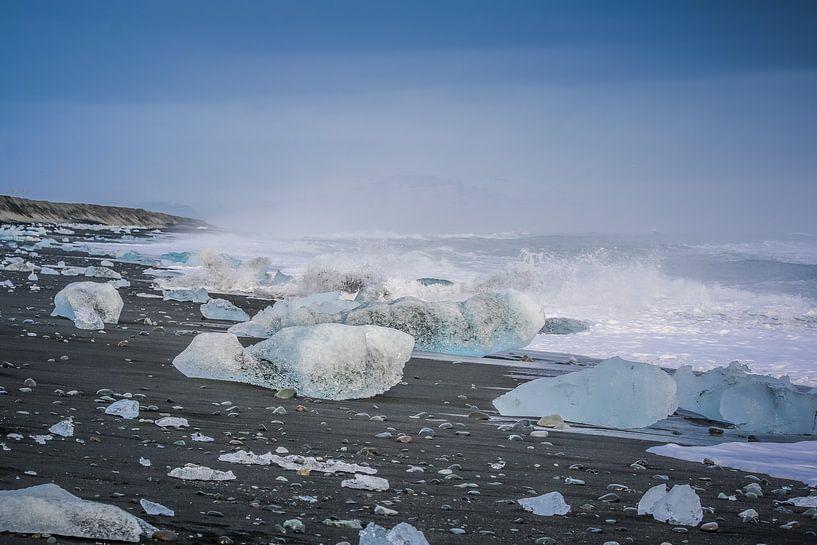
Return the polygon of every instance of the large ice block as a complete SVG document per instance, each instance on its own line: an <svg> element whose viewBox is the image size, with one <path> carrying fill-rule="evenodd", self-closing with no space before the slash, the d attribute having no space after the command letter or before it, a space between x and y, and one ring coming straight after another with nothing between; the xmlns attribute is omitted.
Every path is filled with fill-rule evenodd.
<svg viewBox="0 0 817 545"><path fill-rule="evenodd" d="M703 512L699 497L690 485L674 485L668 493L666 484L659 484L648 490L639 502L638 507L638 514L650 514L657 520L676 525L697 526L703 518Z"/></svg>
<svg viewBox="0 0 817 545"><path fill-rule="evenodd" d="M604 361L593 367L552 378L540 378L523 384L494 400L493 404L503 416L533 416L559 414L567 421L616 428L639 428L648 426L671 415L677 408L675 380L660 368L647 364L627 361L616 357Z"/></svg>
<svg viewBox="0 0 817 545"><path fill-rule="evenodd" d="M245 311L238 307L228 300L224 299L211 299L206 303L201 305L200 309L202 316L208 319L242 322L249 320L249 316Z"/></svg>
<svg viewBox="0 0 817 545"><path fill-rule="evenodd" d="M104 323L117 323L124 304L122 298L114 287L107 283L99 283L87 281L68 284L54 298L55 307L51 315L65 317L73 320L78 329L104 329Z"/></svg>

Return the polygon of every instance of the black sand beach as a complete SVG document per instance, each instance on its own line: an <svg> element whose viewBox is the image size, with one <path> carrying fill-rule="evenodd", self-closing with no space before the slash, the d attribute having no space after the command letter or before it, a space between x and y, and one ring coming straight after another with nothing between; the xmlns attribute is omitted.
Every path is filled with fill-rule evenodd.
<svg viewBox="0 0 817 545"><path fill-rule="evenodd" d="M326 518L354 519L390 527L403 520L421 529L431 544L531 543L548 536L553 543L722 544L799 544L816 542L817 521L799 515L805 509L775 506L783 497L767 495L757 499L718 500L718 492L730 494L749 483L747 473L649 455L644 451L655 442L554 431L545 439L508 440L512 432L497 430L498 422L468 418L472 405L493 415L491 399L520 382L513 375L529 373L524 364L505 366L413 359L406 366L403 383L372 399L341 402L275 398L272 391L247 385L185 378L170 363L191 341L194 331L220 331L228 324L202 321L196 304L139 297L137 293L153 293L142 266L118 263L114 268L133 284L119 291L126 303L119 323L102 333L77 330L69 320L50 317L53 297L62 286L82 278L40 275L38 292L28 291L27 272L3 272L0 279L11 279L18 289L0 291L0 384L8 393L0 396L0 439L10 450L0 452L0 490L52 482L81 497L116 505L178 536L179 543L357 543L357 531L322 524ZM368 492L340 487L344 475L300 474L273 466L247 466L217 461L219 454L245 448L259 454L284 446L289 452L369 464L391 484L387 492ZM624 511L635 506L645 490L661 482L659 475L668 476L667 484L689 484L695 486L704 506L713 508L703 522L718 521L719 531L711 534L694 527L677 532L673 526ZM573 509L566 517L540 517L520 509L515 500L559 490ZM96 392L102 388L135 398L142 407L140 419L127 421L102 413ZM181 481L167 476L169 469L193 463L235 473L237 480L224 482ZM49 426L73 416L76 436L37 445L28 435L46 434ZM42 250L38 265L64 259L69 266L97 265L100 258ZM176 510L174 518L145 516L138 502L143 497ZM759 475L765 491L790 485L794 496L809 493L803 484ZM151 422L164 414L188 418L191 429L163 429ZM413 436L409 444L374 437L390 428ZM41 536L0 534L0 544L33 543ZM251 314L269 302L227 295ZM283 532L279 525L296 517L306 525L303 533ZM628 487L614 503L600 500L614 483ZM759 512L760 523L742 523L736 515L749 507ZM191 442L190 435L195 429L216 439L211 443ZM373 514L374 505L384 505L399 512L391 517ZM422 427L435 429L433 439L417 437ZM31 392L19 391L28 377L37 382ZM586 485L565 485L566 476L586 481ZM794 519L801 525L788 531L779 527ZM437 473L450 467L460 480ZM506 463L500 471L488 467L501 459ZM638 460L646 461L646 469L630 468ZM59 543L80 543L85 541L59 537ZM19 442L6 436L12 432L25 436ZM151 460L151 467L139 465L140 456ZM406 472L411 465L423 468L423 472ZM453 423L452 429L439 429L441 422ZM281 405L287 414L272 414ZM157 325L144 325L147 317Z"/></svg>

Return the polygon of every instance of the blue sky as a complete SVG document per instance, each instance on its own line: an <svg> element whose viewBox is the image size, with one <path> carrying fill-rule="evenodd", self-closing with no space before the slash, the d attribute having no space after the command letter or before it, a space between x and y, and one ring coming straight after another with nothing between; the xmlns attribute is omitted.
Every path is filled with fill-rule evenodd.
<svg viewBox="0 0 817 545"><path fill-rule="evenodd" d="M49 2L0 0L0 190L35 198L137 205L149 202L182 203L210 220L285 233L368 230L415 232L583 231L760 232L817 231L817 5L813 2L699 1L671 2L353 2Z"/></svg>

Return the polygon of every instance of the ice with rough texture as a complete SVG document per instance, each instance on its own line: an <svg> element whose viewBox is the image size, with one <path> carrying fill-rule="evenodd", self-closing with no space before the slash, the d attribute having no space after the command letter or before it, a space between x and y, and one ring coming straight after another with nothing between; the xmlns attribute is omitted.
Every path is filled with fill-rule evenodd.
<svg viewBox="0 0 817 545"><path fill-rule="evenodd" d="M383 478L367 475L356 474L353 479L346 479L341 482L341 486L346 488L376 491L384 491L388 490L389 486L388 480Z"/></svg>
<svg viewBox="0 0 817 545"><path fill-rule="evenodd" d="M202 288L198 288L194 289L167 289L163 290L163 299L184 302L205 303L209 301L210 297L206 289Z"/></svg>
<svg viewBox="0 0 817 545"><path fill-rule="evenodd" d="M360 306L358 302L342 299L340 290L332 292L318 293L303 297L293 297L276 302L273 306L269 306L257 313L250 321L232 326L228 331L240 336L266 338L271 336L283 328L295 326L315 325L320 323L339 322L343 321L342 313L350 311Z"/></svg>
<svg viewBox="0 0 817 545"><path fill-rule="evenodd" d="M560 492L552 492L534 497L522 498L517 501L522 508L537 515L544 516L565 515L571 511L571 506L566 503L564 498Z"/></svg>
<svg viewBox="0 0 817 545"><path fill-rule="evenodd" d="M415 343L411 336L398 330L375 326L351 326L339 324L320 324L312 326L289 327L280 331L268 339L248 348L247 352L257 359L264 362L265 377L270 387L278 389L293 388L301 395L336 400L372 397L388 390L401 380L404 366L410 357Z"/></svg>
<svg viewBox="0 0 817 545"><path fill-rule="evenodd" d="M733 423L742 431L754 433L777 434L817 434L817 391L803 391L789 381L788 377L776 378L765 375L752 374L746 366L733 362L727 367L718 368L696 375L689 366L682 367L675 374L678 391L679 406L686 409L716 420L722 420Z"/></svg>
<svg viewBox="0 0 817 545"><path fill-rule="evenodd" d="M188 419L181 417L164 417L155 421L155 425L162 427L175 427L173 428L189 427Z"/></svg>
<svg viewBox="0 0 817 545"><path fill-rule="evenodd" d="M235 480L236 478L232 471L225 472L194 464L187 464L183 467L175 468L168 473L168 476L179 479L184 480L215 481Z"/></svg>
<svg viewBox="0 0 817 545"><path fill-rule="evenodd" d="M313 457L307 457L299 455L292 455L282 456L269 452L262 455L257 455L249 451L237 451L232 453L226 453L219 456L219 461L249 465L267 465L274 464L284 469L295 471L306 470L332 474L337 472L355 474L359 473L369 475L377 473L376 469L369 467L333 459L320 461Z"/></svg>
<svg viewBox="0 0 817 545"><path fill-rule="evenodd" d="M122 278L120 273L106 267L100 267L90 266L85 269L84 275L87 277L91 277L117 280Z"/></svg>
<svg viewBox="0 0 817 545"><path fill-rule="evenodd" d="M228 300L224 299L211 299L206 303L201 305L200 309L202 316L208 319L229 321L242 322L246 321L250 319L249 315L245 311L238 307Z"/></svg>
<svg viewBox="0 0 817 545"><path fill-rule="evenodd" d="M557 318L547 318L544 324L540 330L540 334L553 335L566 335L584 332L588 330L591 324L585 321L569 318Z"/></svg>
<svg viewBox="0 0 817 545"><path fill-rule="evenodd" d="M48 431L53 434L58 435L62 437L72 437L74 434L74 425L71 417L69 419L61 421L51 426Z"/></svg>
<svg viewBox="0 0 817 545"><path fill-rule="evenodd" d="M390 531L374 523L369 523L359 534L359 545L430 545L423 533L408 523L403 522L395 525Z"/></svg>
<svg viewBox="0 0 817 545"><path fill-rule="evenodd" d="M667 492L666 484L660 484L649 489L638 503L638 514L649 514L659 521L676 525L697 526L703 518L703 511L701 506L700 499L690 485L675 485Z"/></svg>
<svg viewBox="0 0 817 545"><path fill-rule="evenodd" d="M112 403L105 408L105 414L119 416L125 419L133 419L139 416L139 404L137 401L128 399L122 399Z"/></svg>
<svg viewBox="0 0 817 545"><path fill-rule="evenodd" d="M86 282L70 283L53 298L55 307L51 315L64 317L72 320L77 328L89 330L103 329L105 323L117 324L124 304L122 298L114 287L107 283Z"/></svg>
<svg viewBox="0 0 817 545"><path fill-rule="evenodd" d="M157 529L138 518L115 506L84 500L68 492L55 484L43 484L23 489L0 491L0 532L10 532L32 534L41 534L45 533L63 536L90 539L135 542L139 542L143 536L151 537Z"/></svg>
<svg viewBox="0 0 817 545"><path fill-rule="evenodd" d="M379 302L366 305L349 312L343 323L351 325L361 325L368 324L394 328L414 336L416 350L465 356L480 356L527 346L535 337L545 322L543 308L528 296L515 290L498 292L477 294L462 302L429 302L411 297L406 297L390 302Z"/></svg>
<svg viewBox="0 0 817 545"><path fill-rule="evenodd" d="M494 400L493 404L503 416L533 416L549 414L558 414L568 421L615 428L639 428L649 426L673 413L677 407L675 383L672 377L658 367L647 364L627 361L616 357L603 361L594 367L552 378L541 378L523 384Z"/></svg>
<svg viewBox="0 0 817 545"><path fill-rule="evenodd" d="M787 499L787 502L797 507L812 508L817 508L817 495L813 495L809 496L797 497Z"/></svg>
<svg viewBox="0 0 817 545"><path fill-rule="evenodd" d="M140 500L140 504L146 514L156 516L158 515L163 516L168 516L172 517L175 516L175 512L161 504L147 500L143 498Z"/></svg>
<svg viewBox="0 0 817 545"><path fill-rule="evenodd" d="M701 462L708 457L718 465L755 473L763 473L774 477L801 481L812 487L817 486L817 441L804 441L791 443L755 442L749 443L729 442L708 446L682 446L672 443L649 448L646 452L688 461Z"/></svg>
<svg viewBox="0 0 817 545"><path fill-rule="evenodd" d="M173 365L187 377L240 382L269 387L265 377L265 370L253 356L246 352L235 335L228 333L202 333L193 338L190 345L173 360Z"/></svg>

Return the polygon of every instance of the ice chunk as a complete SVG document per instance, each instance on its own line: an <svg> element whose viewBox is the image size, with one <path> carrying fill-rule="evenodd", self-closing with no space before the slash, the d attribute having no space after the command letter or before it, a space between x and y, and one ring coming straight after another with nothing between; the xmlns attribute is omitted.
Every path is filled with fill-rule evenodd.
<svg viewBox="0 0 817 545"><path fill-rule="evenodd" d="M175 512L161 504L144 499L140 499L140 504L146 514L151 515L171 516L171 517L175 516Z"/></svg>
<svg viewBox="0 0 817 545"><path fill-rule="evenodd" d="M105 414L119 416L125 419L133 419L139 416L139 404L137 401L128 399L123 399L114 402L107 406L105 410Z"/></svg>
<svg viewBox="0 0 817 545"><path fill-rule="evenodd" d="M371 303L349 312L343 323L354 325L370 324L395 328L414 336L417 350L467 356L483 356L487 354L523 347L529 344L540 330L544 322L544 315L541 307L525 294L512 290L502 292L478 294L462 302L429 302L410 297L398 299L392 302Z"/></svg>
<svg viewBox="0 0 817 545"><path fill-rule="evenodd" d="M339 324L322 324L312 326L290 327L280 331L268 339L248 348L247 352L265 363L265 373L269 386L276 389L293 388L301 395L338 400L370 397L385 392L401 380L404 365L410 357L414 344L412 337L397 330L374 326L351 326Z"/></svg>
<svg viewBox="0 0 817 545"><path fill-rule="evenodd" d="M271 463L270 456L271 458L271 452L266 455L257 455L252 452L241 450L229 453L221 454L218 459L219 461L249 465L270 465Z"/></svg>
<svg viewBox="0 0 817 545"><path fill-rule="evenodd" d="M716 464L749 472L767 474L774 477L801 481L812 487L817 486L817 441L802 441L793 443L753 442L751 443L731 442L708 446L681 446L672 443L646 449L649 453L689 461L702 462L707 458L714 460Z"/></svg>
<svg viewBox="0 0 817 545"><path fill-rule="evenodd" d="M423 533L408 523L402 522L388 530L374 523L369 523L359 534L359 545L430 545Z"/></svg>
<svg viewBox="0 0 817 545"><path fill-rule="evenodd" d="M341 482L341 486L346 488L366 490L377 491L386 491L389 487L389 483L387 479L373 476L356 474L353 479L346 479Z"/></svg>
<svg viewBox="0 0 817 545"><path fill-rule="evenodd" d="M594 367L552 378L541 378L523 384L494 400L493 405L505 416L532 416L557 413L569 421L600 426L619 428L636 428L645 427L665 418L676 410L675 380L657 366L627 361L616 357L603 361Z"/></svg>
<svg viewBox="0 0 817 545"><path fill-rule="evenodd" d="M53 268L46 266L45 266L38 272L43 275L60 275L59 271L58 271Z"/></svg>
<svg viewBox="0 0 817 545"><path fill-rule="evenodd" d="M228 331L240 336L266 338L284 328L294 326L314 325L319 323L342 322L343 318L341 313L350 311L360 306L358 302L342 299L339 290L334 292L318 293L303 297L294 297L278 301L272 306L259 311L250 321L232 326Z"/></svg>
<svg viewBox="0 0 817 545"><path fill-rule="evenodd" d="M810 496L796 497L788 499L787 502L797 507L813 508L817 508L817 495L812 495Z"/></svg>
<svg viewBox="0 0 817 545"><path fill-rule="evenodd" d="M561 493L557 492L551 492L536 497L522 498L517 501L525 510L542 516L565 515L571 511L571 506L566 503Z"/></svg>
<svg viewBox="0 0 817 545"><path fill-rule="evenodd" d="M83 282L75 282L68 285L59 292L54 299L55 308L51 315L65 317L73 320L78 329L104 329L104 323L117 323L124 304L122 298L114 287L107 283Z"/></svg>
<svg viewBox="0 0 817 545"><path fill-rule="evenodd" d="M197 442L213 442L215 438L200 433L198 432L194 432L190 437L192 441Z"/></svg>
<svg viewBox="0 0 817 545"><path fill-rule="evenodd" d="M219 456L219 461L249 465L267 465L274 464L284 469L295 471L307 470L332 474L337 472L350 473L374 474L378 471L370 467L331 459L320 461L313 457L306 457L298 455L280 456L269 452L260 456L248 451L237 451L232 453L226 453Z"/></svg>
<svg viewBox="0 0 817 545"><path fill-rule="evenodd" d="M235 480L236 478L232 471L225 472L194 464L187 464L183 467L179 468L175 468L168 473L168 476L179 479L184 480L217 481Z"/></svg>
<svg viewBox="0 0 817 545"><path fill-rule="evenodd" d="M665 484L660 484L649 489L638 503L638 514L651 514L656 520L676 525L697 526L703 518L703 511L701 506L700 499L690 485L676 485L668 492Z"/></svg>
<svg viewBox="0 0 817 545"><path fill-rule="evenodd" d="M115 506L85 500L73 495L55 484L44 484L22 489L0 491L0 532L10 532L32 534L40 534L47 533L61 536L114 541L139 542L143 536L150 537L156 532L156 528Z"/></svg>
<svg viewBox="0 0 817 545"><path fill-rule="evenodd" d="M117 280L112 280L108 281L109 284L118 289L121 288L126 288L131 286L131 283L127 280L123 279L119 279Z"/></svg>
<svg viewBox="0 0 817 545"><path fill-rule="evenodd" d="M559 335L565 335L578 333L586 331L590 328L590 323L585 321L568 318L547 318L544 325L540 330L540 334Z"/></svg>
<svg viewBox="0 0 817 545"><path fill-rule="evenodd" d="M208 319L242 322L249 320L249 316L246 312L229 301L225 299L211 299L206 303L200 306L201 315Z"/></svg>
<svg viewBox="0 0 817 545"><path fill-rule="evenodd" d="M85 269L84 275L87 277L91 277L109 279L117 280L122 278L120 274L113 270L105 267L100 267L90 266Z"/></svg>
<svg viewBox="0 0 817 545"><path fill-rule="evenodd" d="M245 351L235 335L227 333L202 333L193 338L190 345L173 360L173 365L187 377L242 382L269 387L268 383L265 378L265 371L256 359Z"/></svg>
<svg viewBox="0 0 817 545"><path fill-rule="evenodd" d="M60 274L64 276L77 276L84 275L85 271L85 267L63 267Z"/></svg>
<svg viewBox="0 0 817 545"><path fill-rule="evenodd" d="M64 437L72 437L74 434L74 426L71 418L61 421L51 426L48 431L53 434L58 435Z"/></svg>
<svg viewBox="0 0 817 545"><path fill-rule="evenodd" d="M114 264L112 261L105 259L107 260L101 260L100 262L100 266L109 268L114 266Z"/></svg>
<svg viewBox="0 0 817 545"><path fill-rule="evenodd" d="M163 299L183 302L206 303L210 298L206 289L202 288L197 288L195 289L167 289L163 290Z"/></svg>
<svg viewBox="0 0 817 545"><path fill-rule="evenodd" d="M189 427L189 424L186 418L178 417L164 417L155 421L155 425L162 427L175 427L173 428Z"/></svg>
<svg viewBox="0 0 817 545"><path fill-rule="evenodd" d="M733 423L742 431L753 433L780 434L817 434L817 392L802 391L785 377L778 379L771 376L752 374L747 367L734 362L725 368L721 367L697 375L687 366L680 368L675 374L678 390L679 406L686 409L716 420L723 420Z"/></svg>
<svg viewBox="0 0 817 545"><path fill-rule="evenodd" d="M26 278L30 281L34 281L36 282L39 278L37 274L33 272Z"/></svg>

